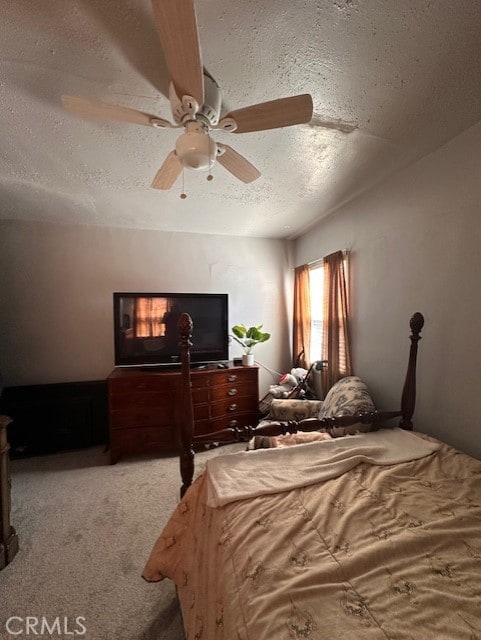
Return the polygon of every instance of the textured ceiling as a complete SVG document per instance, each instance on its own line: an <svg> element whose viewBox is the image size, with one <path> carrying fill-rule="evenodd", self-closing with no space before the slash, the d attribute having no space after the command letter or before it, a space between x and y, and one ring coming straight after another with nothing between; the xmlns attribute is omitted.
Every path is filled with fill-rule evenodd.
<svg viewBox="0 0 481 640"><path fill-rule="evenodd" d="M248 186L216 165L213 182L208 182L204 173L185 171L186 200L181 200L182 178L169 193L149 188L153 178L181 130L158 130L125 123L87 120L64 111L60 101L61 94L72 94L134 108L171 119L167 93L169 80L148 0L2 0L0 30L0 99L1 103L0 152L1 218L266 237L293 237L396 170L425 155L481 119L481 3L476 0L349 0L321 1L197 0L196 7L204 65L221 86L225 112L263 101L307 92L314 98L314 123L260 133L234 134L214 132L215 140L230 144L260 170L263 176ZM356 125L356 131L347 134L313 125L323 119L338 120Z"/></svg>

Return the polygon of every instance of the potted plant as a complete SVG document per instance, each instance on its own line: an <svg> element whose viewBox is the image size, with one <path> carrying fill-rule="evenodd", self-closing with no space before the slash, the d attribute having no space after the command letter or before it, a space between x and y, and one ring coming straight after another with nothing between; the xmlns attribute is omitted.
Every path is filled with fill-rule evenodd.
<svg viewBox="0 0 481 640"><path fill-rule="evenodd" d="M252 366L254 363L253 347L257 344L268 340L271 334L262 331L263 324L256 326L252 326L247 328L243 325L236 325L232 327L232 337L237 343L241 345L244 351L242 362L244 366Z"/></svg>

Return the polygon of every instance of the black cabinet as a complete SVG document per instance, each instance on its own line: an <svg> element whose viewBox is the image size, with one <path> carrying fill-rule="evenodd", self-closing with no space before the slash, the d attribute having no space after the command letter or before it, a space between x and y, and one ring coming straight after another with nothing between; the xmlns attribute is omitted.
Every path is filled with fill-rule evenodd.
<svg viewBox="0 0 481 640"><path fill-rule="evenodd" d="M4 389L0 402L0 413L10 416L13 422L8 426L8 438L10 445L10 458L51 453L60 451L87 447L108 442L108 414L107 385L105 381L92 381L10 387Z"/></svg>

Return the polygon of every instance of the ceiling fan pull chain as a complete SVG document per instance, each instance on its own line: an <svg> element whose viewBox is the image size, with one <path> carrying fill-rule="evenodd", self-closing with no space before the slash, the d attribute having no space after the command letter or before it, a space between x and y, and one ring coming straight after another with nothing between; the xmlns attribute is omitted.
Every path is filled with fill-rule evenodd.
<svg viewBox="0 0 481 640"><path fill-rule="evenodd" d="M207 181L211 181L213 180L213 176L211 172L213 167L214 161L212 153L212 147L213 146L209 145L209 172L207 177ZM209 139L210 141L210 136L211 135L207 134Z"/></svg>
<svg viewBox="0 0 481 640"><path fill-rule="evenodd" d="M187 194L185 192L185 174L184 167L182 167L182 193L181 191L180 197L181 199L185 199L187 198Z"/></svg>

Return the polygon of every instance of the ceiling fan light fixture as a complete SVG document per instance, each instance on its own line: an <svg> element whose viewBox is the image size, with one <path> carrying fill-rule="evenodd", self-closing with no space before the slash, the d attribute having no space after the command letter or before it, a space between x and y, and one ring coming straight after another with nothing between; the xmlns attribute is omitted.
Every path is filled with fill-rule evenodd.
<svg viewBox="0 0 481 640"><path fill-rule="evenodd" d="M196 123L191 122L186 125L186 132L177 139L175 148L177 156L184 167L195 170L206 170L210 168L215 160L217 152L216 142Z"/></svg>

